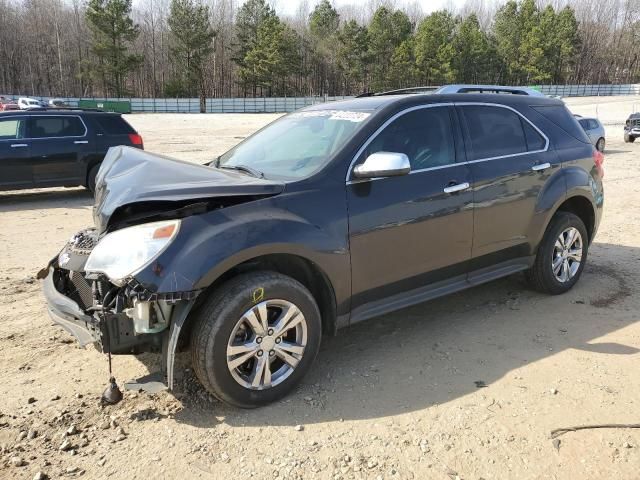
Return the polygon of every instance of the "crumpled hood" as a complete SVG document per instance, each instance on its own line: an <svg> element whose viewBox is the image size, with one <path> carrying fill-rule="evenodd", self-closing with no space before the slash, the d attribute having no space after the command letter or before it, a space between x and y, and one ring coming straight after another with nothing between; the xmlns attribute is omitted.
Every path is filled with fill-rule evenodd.
<svg viewBox="0 0 640 480"><path fill-rule="evenodd" d="M131 147L120 146L111 148L104 159L96 180L95 202L93 213L95 224L99 232L105 231L114 212L121 207L135 204L138 212L147 204L151 206L176 204L182 205L189 200L199 201L218 197L251 196L268 196L280 193L284 190L284 183L270 180L255 178L241 172L216 168L187 162L159 155L153 154Z"/></svg>

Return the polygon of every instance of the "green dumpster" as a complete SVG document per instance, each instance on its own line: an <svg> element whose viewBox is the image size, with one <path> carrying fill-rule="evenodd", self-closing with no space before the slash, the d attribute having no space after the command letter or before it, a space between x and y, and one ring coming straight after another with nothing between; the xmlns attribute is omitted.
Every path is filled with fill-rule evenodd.
<svg viewBox="0 0 640 480"><path fill-rule="evenodd" d="M79 100L78 105L81 108L100 109L108 112L127 113L131 113L131 101L118 101L96 100Z"/></svg>

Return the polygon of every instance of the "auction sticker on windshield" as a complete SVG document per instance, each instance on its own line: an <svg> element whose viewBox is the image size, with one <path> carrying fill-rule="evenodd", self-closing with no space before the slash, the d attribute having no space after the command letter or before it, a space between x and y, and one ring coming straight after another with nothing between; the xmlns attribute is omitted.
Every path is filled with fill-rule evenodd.
<svg viewBox="0 0 640 480"><path fill-rule="evenodd" d="M329 117L328 120L343 120L358 123L363 121L370 116L370 112L338 110L314 110L310 111L303 111L290 114L289 118L301 118L324 117Z"/></svg>

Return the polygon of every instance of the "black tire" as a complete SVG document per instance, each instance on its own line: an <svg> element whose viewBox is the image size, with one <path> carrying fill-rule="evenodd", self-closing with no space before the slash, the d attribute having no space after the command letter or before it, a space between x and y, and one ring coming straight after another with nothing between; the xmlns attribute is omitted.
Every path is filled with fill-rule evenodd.
<svg viewBox="0 0 640 480"><path fill-rule="evenodd" d="M216 290L195 313L195 323L191 336L191 352L194 371L203 385L212 395L225 402L241 408L254 408L274 402L289 393L309 370L319 350L322 332L320 311L312 295L302 284L287 276L275 272L261 271L242 274L232 279ZM304 316L307 326L307 342L301 359L290 375L279 384L262 390L253 390L242 385L234 379L227 364L227 345L237 323L247 311L259 303L273 299L285 300L294 303ZM256 291L260 293L256 300Z"/></svg>
<svg viewBox="0 0 640 480"><path fill-rule="evenodd" d="M89 172L87 176L87 182L86 187L90 190L92 194L95 194L96 180L97 175L101 164L97 164L92 167Z"/></svg>
<svg viewBox="0 0 640 480"><path fill-rule="evenodd" d="M631 136L627 134L625 134L624 137L624 142L627 143L633 143L635 141L635 137Z"/></svg>
<svg viewBox="0 0 640 480"><path fill-rule="evenodd" d="M589 240L587 230L583 222L579 217L572 213L559 211L555 214L550 223L539 246L534 265L525 272L525 276L532 288L543 293L555 295L565 293L573 287L580 277L587 259ZM577 229L582 238L582 256L579 267L572 278L564 282L559 281L554 274L552 266L555 244L561 233L571 227Z"/></svg>
<svg viewBox="0 0 640 480"><path fill-rule="evenodd" d="M605 139L601 137L597 142L596 145L596 149L601 152L603 153L605 151L605 147L606 143L605 144Z"/></svg>

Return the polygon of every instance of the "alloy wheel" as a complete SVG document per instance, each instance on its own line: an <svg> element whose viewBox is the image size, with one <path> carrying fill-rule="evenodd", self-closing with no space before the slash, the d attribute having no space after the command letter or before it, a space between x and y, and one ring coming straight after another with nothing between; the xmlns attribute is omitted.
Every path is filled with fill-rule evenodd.
<svg viewBox="0 0 640 480"><path fill-rule="evenodd" d="M583 249L583 240L579 231L575 227L570 227L561 232L554 245L552 264L552 269L555 277L560 283L565 283L571 280L579 270L582 259Z"/></svg>
<svg viewBox="0 0 640 480"><path fill-rule="evenodd" d="M275 299L261 302L246 311L238 321L231 333L227 348L227 366L233 378L243 387L254 390L262 390L274 387L288 378L294 371L303 357L307 341L307 325L304 315L296 305L286 300Z"/></svg>

